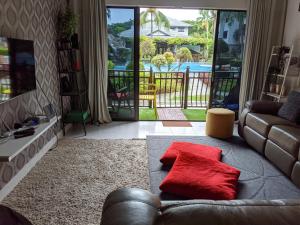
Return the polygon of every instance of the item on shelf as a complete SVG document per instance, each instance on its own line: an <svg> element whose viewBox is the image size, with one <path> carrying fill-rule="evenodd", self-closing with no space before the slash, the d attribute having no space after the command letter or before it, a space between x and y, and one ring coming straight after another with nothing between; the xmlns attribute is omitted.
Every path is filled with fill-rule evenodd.
<svg viewBox="0 0 300 225"><path fill-rule="evenodd" d="M65 76L60 79L62 92L66 93L67 92L71 92L72 90L72 86L70 81L68 77L69 76Z"/></svg>
<svg viewBox="0 0 300 225"><path fill-rule="evenodd" d="M23 121L23 125L27 127L34 126L36 126L40 124L40 118L36 117L30 117L28 118Z"/></svg>
<svg viewBox="0 0 300 225"><path fill-rule="evenodd" d="M276 84L272 83L271 82L269 92L274 93L275 93L276 89Z"/></svg>
<svg viewBox="0 0 300 225"><path fill-rule="evenodd" d="M29 128L21 131L18 131L14 132L14 136L16 140L17 139L30 136L34 135L35 131L35 129L33 128Z"/></svg>
<svg viewBox="0 0 300 225"><path fill-rule="evenodd" d="M52 104L49 104L44 107L43 108L44 111L46 115L47 120L49 121L53 118L54 118L56 114Z"/></svg>
<svg viewBox="0 0 300 225"><path fill-rule="evenodd" d="M277 95L279 95L281 91L282 87L282 85L280 84L276 84L276 89L275 90Z"/></svg>
<svg viewBox="0 0 300 225"><path fill-rule="evenodd" d="M14 125L14 129L18 129L26 127L32 127L36 126L40 124L40 118L38 117L30 117L26 119L21 123L15 123Z"/></svg>

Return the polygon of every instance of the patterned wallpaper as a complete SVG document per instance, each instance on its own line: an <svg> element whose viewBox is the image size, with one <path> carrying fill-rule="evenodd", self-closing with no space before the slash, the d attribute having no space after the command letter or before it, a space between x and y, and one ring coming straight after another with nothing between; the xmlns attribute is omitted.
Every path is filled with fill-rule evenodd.
<svg viewBox="0 0 300 225"><path fill-rule="evenodd" d="M0 0L0 36L24 39L34 40L34 44L36 61L36 76L50 100L55 106L59 113L59 98L57 74L55 42L56 36L55 28L57 15L60 8L64 7L65 0ZM6 103L0 105L0 117L5 120L7 124L11 126L16 122L24 120L30 113L36 114L41 112L36 100L37 95L42 106L46 105L47 101L38 87L37 90L19 97ZM47 133L26 149L20 154L10 163L0 163L0 189L12 179L23 167L53 136L53 133L50 129Z"/></svg>

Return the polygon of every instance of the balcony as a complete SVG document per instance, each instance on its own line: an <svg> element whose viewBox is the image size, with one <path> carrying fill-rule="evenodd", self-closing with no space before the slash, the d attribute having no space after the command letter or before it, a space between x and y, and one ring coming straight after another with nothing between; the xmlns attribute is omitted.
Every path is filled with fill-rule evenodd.
<svg viewBox="0 0 300 225"><path fill-rule="evenodd" d="M234 110L238 110L238 95L240 80L240 71L216 71L214 78L211 72L199 72L191 71L188 67L185 72L153 72L152 69L145 71L139 71L139 92L143 92L143 86L146 84L156 84L156 102L158 113L158 118L155 114L152 101L143 100L135 101L139 103L140 120L162 120L160 112L165 109L169 109L167 113L172 113L172 109L176 110L180 109L187 120L204 121L207 107L223 107L230 108ZM109 100L109 105L113 114L129 114L134 112L134 99L138 99L139 94L134 92L134 72L131 70L109 70L109 88L108 92ZM120 99L113 97L118 95L123 97Z"/></svg>

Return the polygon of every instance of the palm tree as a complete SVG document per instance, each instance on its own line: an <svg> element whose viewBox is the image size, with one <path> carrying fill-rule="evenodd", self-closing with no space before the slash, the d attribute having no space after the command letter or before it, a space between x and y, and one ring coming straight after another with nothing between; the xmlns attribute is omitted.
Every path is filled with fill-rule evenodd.
<svg viewBox="0 0 300 225"><path fill-rule="evenodd" d="M142 26L150 22L151 26L151 37L153 36L154 28L154 23L158 28L162 28L160 27L163 26L166 28L170 28L170 23L167 17L160 11L155 8L148 8L147 10L142 12L140 17L140 21L141 25ZM148 19L149 17L150 15L150 20Z"/></svg>
<svg viewBox="0 0 300 225"><path fill-rule="evenodd" d="M208 59L209 55L209 48L208 41L210 40L211 36L210 34L214 34L215 30L215 25L216 11L214 10L200 10L199 13L200 14L197 20L200 24L199 25L203 28L204 28L207 42L206 49L206 56Z"/></svg>

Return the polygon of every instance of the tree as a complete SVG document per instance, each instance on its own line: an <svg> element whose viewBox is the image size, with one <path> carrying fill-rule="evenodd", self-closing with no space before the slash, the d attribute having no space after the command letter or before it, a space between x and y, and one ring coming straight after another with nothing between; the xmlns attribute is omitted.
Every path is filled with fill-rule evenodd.
<svg viewBox="0 0 300 225"><path fill-rule="evenodd" d="M205 30L205 35L207 42L208 43L210 39L211 39L215 38L213 36L215 32L215 28L216 12L215 10L200 10L199 12L199 16L197 19L201 28ZM207 60L209 57L210 47L207 43L206 45L206 56Z"/></svg>
<svg viewBox="0 0 300 225"><path fill-rule="evenodd" d="M141 42L140 46L141 56L143 59L147 59L150 58L155 55L156 50L156 46L153 41L153 40L148 38L142 41Z"/></svg>
<svg viewBox="0 0 300 225"><path fill-rule="evenodd" d="M227 13L226 11L221 13L221 20L227 21L228 25L231 26L233 25L236 20L238 23L238 29L235 31L234 36L235 40L239 42L240 47L241 51L241 57L243 54L243 49L245 34L246 25L245 27L246 12L232 12L228 11Z"/></svg>
<svg viewBox="0 0 300 225"><path fill-rule="evenodd" d="M161 67L165 65L167 65L167 61L165 57L163 56L165 55L159 54L155 56L154 56L151 61L152 64L157 67L159 71L161 71Z"/></svg>
<svg viewBox="0 0 300 225"><path fill-rule="evenodd" d="M160 27L163 26L166 28L170 28L170 23L167 17L161 12L155 8L148 8L147 10L142 12L140 18L140 22L141 26L143 26L148 23L150 22L151 28L151 37L153 37L154 27L154 23L158 28L162 28ZM149 17L150 15L150 20L148 19Z"/></svg>
<svg viewBox="0 0 300 225"><path fill-rule="evenodd" d="M187 62L193 60L192 55L189 49L185 47L184 47L180 48L180 49L176 51L176 58L179 62L178 69L179 72L180 68L184 62Z"/></svg>
<svg viewBox="0 0 300 225"><path fill-rule="evenodd" d="M170 71L173 63L175 62L175 58L172 52L166 52L162 55L165 57L167 63L168 69L168 71Z"/></svg>
<svg viewBox="0 0 300 225"><path fill-rule="evenodd" d="M126 69L127 70L134 70L134 65L133 61L131 61L127 64ZM139 64L139 69L140 71L145 69L145 68L144 64L140 61Z"/></svg>
<svg viewBox="0 0 300 225"><path fill-rule="evenodd" d="M108 60L108 68L109 70L113 70L115 66L115 64L111 61L113 60Z"/></svg>

